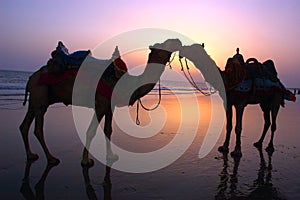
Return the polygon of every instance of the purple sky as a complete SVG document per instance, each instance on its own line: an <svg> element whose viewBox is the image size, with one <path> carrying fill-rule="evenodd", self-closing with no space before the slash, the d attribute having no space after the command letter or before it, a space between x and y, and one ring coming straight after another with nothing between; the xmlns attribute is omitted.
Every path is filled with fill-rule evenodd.
<svg viewBox="0 0 300 200"><path fill-rule="evenodd" d="M256 57L262 61L270 58L274 60L281 80L289 87L295 87L300 86L300 55L300 43L299 39L300 33L300 1L294 0L277 1L271 0L237 0L227 1L223 0L207 1L196 0L174 1L163 1L159 0L145 1L113 1L109 0L85 1L59 1L5 0L0 2L0 24L1 28L0 35L1 42L0 49L0 69L8 69L34 71L46 63L50 56L51 51L56 47L57 41L61 40L68 46L70 51L75 51L81 49L92 49L100 43L123 32L141 28L161 28L176 31L183 34L200 43L205 42L207 51L222 69L228 57L234 55L236 47L240 47L241 51L245 58Z"/></svg>

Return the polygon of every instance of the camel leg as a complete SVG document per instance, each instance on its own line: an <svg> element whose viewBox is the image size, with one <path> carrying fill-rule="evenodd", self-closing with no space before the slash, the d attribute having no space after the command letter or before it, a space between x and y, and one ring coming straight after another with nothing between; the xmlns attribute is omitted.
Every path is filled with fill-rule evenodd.
<svg viewBox="0 0 300 200"><path fill-rule="evenodd" d="M92 119L86 134L86 142L85 147L83 151L82 159L81 164L83 166L92 166L94 165L94 161L93 160L89 158L89 151L92 140L95 137L97 129L99 125L99 123L103 117L104 116L104 112L99 113L97 118L97 113L95 112Z"/></svg>
<svg viewBox="0 0 300 200"><path fill-rule="evenodd" d="M34 117L34 113L32 108L29 104L28 109L28 110L23 121L22 122L19 128L20 131L22 136L25 147L27 158L28 161L33 161L38 159L39 158L37 154L33 153L32 152L30 148L28 137L30 127L33 121Z"/></svg>
<svg viewBox="0 0 300 200"><path fill-rule="evenodd" d="M223 146L220 146L218 149L219 152L227 153L228 152L228 148L230 140L232 128L232 105L228 105L227 107L226 114L226 121L227 119L226 128L226 138L223 144Z"/></svg>
<svg viewBox="0 0 300 200"><path fill-rule="evenodd" d="M274 134L276 130L276 122L279 109L280 106L279 105L274 107L271 110L272 121L271 130L271 136L270 141L266 149L267 152L269 153L273 153L274 151L273 138L274 140Z"/></svg>
<svg viewBox="0 0 300 200"><path fill-rule="evenodd" d="M236 124L235 128L236 138L236 144L235 148L233 152L231 152L231 156L237 157L241 157L242 156L241 149L241 139L242 123L242 119L245 106L241 105L235 107L236 109Z"/></svg>
<svg viewBox="0 0 300 200"><path fill-rule="evenodd" d="M117 159L118 161L118 155L117 155L112 152L111 145L111 141L112 127L112 123L113 111L109 109L109 110L105 115L105 120L104 131L106 138L105 136L106 142L106 150L107 156L106 154L107 161L107 165L111 166Z"/></svg>
<svg viewBox="0 0 300 200"><path fill-rule="evenodd" d="M261 149L262 147L263 142L267 132L268 131L271 124L270 119L270 108L269 110L268 105L261 105L263 104L260 105L262 110L263 110L264 120L265 121L264 125L263 132L259 140L255 143L253 145L258 148Z"/></svg>
<svg viewBox="0 0 300 200"><path fill-rule="evenodd" d="M52 155L48 149L48 148L45 142L43 129L44 119L44 115L47 109L47 107L45 107L43 108L37 109L35 112L35 128L34 133L41 145L44 151L48 161L48 164L56 165L59 164L60 161Z"/></svg>

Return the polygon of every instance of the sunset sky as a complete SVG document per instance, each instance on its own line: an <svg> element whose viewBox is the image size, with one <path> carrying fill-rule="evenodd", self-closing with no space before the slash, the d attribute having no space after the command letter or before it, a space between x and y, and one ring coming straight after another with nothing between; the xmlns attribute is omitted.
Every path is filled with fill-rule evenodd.
<svg viewBox="0 0 300 200"><path fill-rule="evenodd" d="M71 52L81 49L92 49L109 38L124 32L142 28L157 28L166 29L178 32L187 36L198 43L205 43L205 48L208 53L216 62L219 67L223 68L227 58L235 53L236 46L240 48L244 58L255 57L262 61L270 58L274 60L281 80L289 87L300 87L300 39L300 1L294 0L275 1L271 0L245 0L241 1L235 0L230 1L222 0L207 1L195 0L174 1L168 0L160 0L142 1L134 0L124 1L120 0L82 1L77 0L67 1L60 1L56 0L50 1L15 0L13 1L5 0L0 2L0 24L1 28L0 35L0 69L7 69L33 71L46 63L52 50L56 47L57 41L61 40L65 43Z"/></svg>

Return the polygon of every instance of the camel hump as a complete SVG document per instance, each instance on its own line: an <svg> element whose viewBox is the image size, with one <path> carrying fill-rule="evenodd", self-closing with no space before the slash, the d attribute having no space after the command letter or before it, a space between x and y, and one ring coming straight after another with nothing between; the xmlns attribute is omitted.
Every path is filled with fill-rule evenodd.
<svg viewBox="0 0 300 200"><path fill-rule="evenodd" d="M151 49L160 49L171 52L179 51L182 47L182 44L180 40L178 39L167 39L165 42L161 43L157 43L151 46L148 47Z"/></svg>

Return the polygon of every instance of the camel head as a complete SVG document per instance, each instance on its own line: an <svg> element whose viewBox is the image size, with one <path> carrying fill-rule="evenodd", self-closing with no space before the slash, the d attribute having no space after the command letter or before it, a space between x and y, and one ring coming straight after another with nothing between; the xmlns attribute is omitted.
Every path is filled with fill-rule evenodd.
<svg viewBox="0 0 300 200"><path fill-rule="evenodd" d="M154 45L149 47L151 51L151 52L149 55L148 63L155 63L164 64L164 65L168 62L170 58L172 53L178 51L182 48L182 44L180 40L178 39L169 39L162 43L158 43Z"/></svg>
<svg viewBox="0 0 300 200"><path fill-rule="evenodd" d="M180 40L178 39L169 39L164 42L155 44L149 47L151 51L149 54L148 59L147 65L143 74L142 74L138 77L136 77L136 81L137 85L142 85L136 90L135 90L130 99L129 104L129 105L133 105L136 100L144 96L152 90L159 79L165 68L164 66L169 62L172 53L178 51L182 48L182 44Z"/></svg>
<svg viewBox="0 0 300 200"><path fill-rule="evenodd" d="M215 62L214 61L207 53L204 48L204 44L196 44L198 43L187 46L183 46L180 51L179 56L181 58L185 57L186 58L194 63L196 68L197 68L203 73L205 73L202 75L206 75L205 71L206 72L209 73L215 72L215 70L219 71L219 69Z"/></svg>

